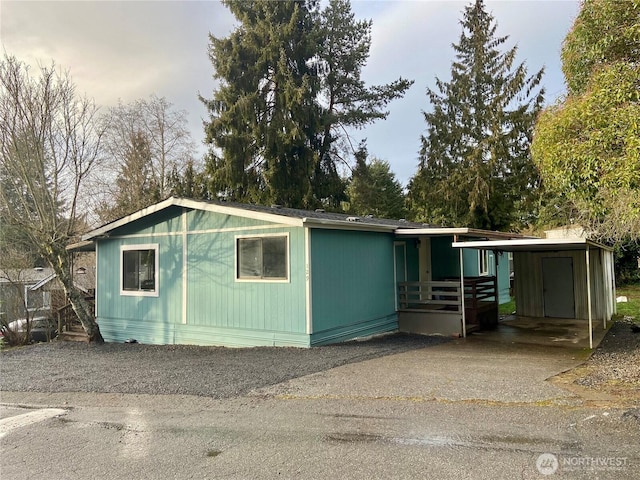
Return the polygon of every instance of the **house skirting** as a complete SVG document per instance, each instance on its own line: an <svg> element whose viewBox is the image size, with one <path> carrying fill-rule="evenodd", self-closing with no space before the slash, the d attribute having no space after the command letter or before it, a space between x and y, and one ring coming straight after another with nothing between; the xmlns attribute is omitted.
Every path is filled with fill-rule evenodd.
<svg viewBox="0 0 640 480"><path fill-rule="evenodd" d="M462 314L459 312L425 312L406 310L402 310L398 312L398 328L400 332L423 334L462 335Z"/></svg>
<svg viewBox="0 0 640 480"><path fill-rule="evenodd" d="M262 330L232 328L170 323L146 323L142 321L115 319L100 317L98 321L103 337L107 342L121 343L129 339L135 339L138 343L163 345L174 344L212 346L241 347L270 346L310 347L309 335L302 333L296 333Z"/></svg>
<svg viewBox="0 0 640 480"><path fill-rule="evenodd" d="M360 337L366 337L372 335L397 331L398 329L398 318L396 312L389 315L346 326L313 333L311 336L311 345L314 346L341 342Z"/></svg>

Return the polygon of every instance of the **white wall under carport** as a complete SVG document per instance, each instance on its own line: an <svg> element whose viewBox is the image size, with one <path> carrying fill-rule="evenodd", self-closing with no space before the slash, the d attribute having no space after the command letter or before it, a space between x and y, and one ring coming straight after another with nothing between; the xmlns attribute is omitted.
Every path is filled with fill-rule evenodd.
<svg viewBox="0 0 640 480"><path fill-rule="evenodd" d="M593 320L601 320L605 329L606 323L615 312L615 283L613 253L612 249L585 238L569 238L565 239L523 239L488 241L458 242L453 243L453 248L471 248L513 252L514 258L514 286L518 316L538 318L557 316L548 314L561 312L562 317L588 320L590 348L593 348ZM563 265L571 265L573 283L563 287L572 287L573 299L565 295L566 302L573 302L573 315L569 314L570 308L556 310L548 307L553 295L556 294L554 302L571 289L545 293L545 287L558 288L558 278L554 278L555 274L562 275ZM545 282L545 268L553 273L547 273L547 282ZM550 281L556 280L556 285L549 285ZM545 309L545 298L548 304Z"/></svg>

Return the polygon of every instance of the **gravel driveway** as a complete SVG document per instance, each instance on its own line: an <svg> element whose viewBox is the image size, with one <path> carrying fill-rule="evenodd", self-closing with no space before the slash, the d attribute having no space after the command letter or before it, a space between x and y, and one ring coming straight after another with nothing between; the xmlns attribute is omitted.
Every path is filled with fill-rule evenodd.
<svg viewBox="0 0 640 480"><path fill-rule="evenodd" d="M448 341L447 337L395 334L367 340L306 349L273 347L238 348L183 346L162 346L135 344L105 344L101 345L66 342L43 343L9 350L0 354L0 391L37 392L89 392L143 394L176 394L226 398L245 394L254 389L276 384L287 380L351 363L435 345Z"/></svg>

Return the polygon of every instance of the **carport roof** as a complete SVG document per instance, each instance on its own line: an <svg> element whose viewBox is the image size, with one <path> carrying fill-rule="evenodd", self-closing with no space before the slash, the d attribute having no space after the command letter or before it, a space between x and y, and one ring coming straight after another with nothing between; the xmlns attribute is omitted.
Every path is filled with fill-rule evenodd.
<svg viewBox="0 0 640 480"><path fill-rule="evenodd" d="M468 248L514 252L523 251L529 252L556 251L585 250L588 248L598 248L611 251L612 248L585 238L577 238L555 239L528 238L526 239L492 240L482 241L459 241L451 243L454 248Z"/></svg>
<svg viewBox="0 0 640 480"><path fill-rule="evenodd" d="M419 236L465 236L479 238L494 239L498 239L502 240L515 238L520 239L525 239L526 237L520 234L508 232L503 232L486 230L463 227L425 227L421 228L400 228L396 230L395 235L416 237Z"/></svg>

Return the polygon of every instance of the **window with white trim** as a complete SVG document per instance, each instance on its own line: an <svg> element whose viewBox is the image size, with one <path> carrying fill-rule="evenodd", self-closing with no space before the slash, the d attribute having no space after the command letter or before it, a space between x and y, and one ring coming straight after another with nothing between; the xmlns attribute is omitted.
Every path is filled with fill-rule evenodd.
<svg viewBox="0 0 640 480"><path fill-rule="evenodd" d="M158 296L158 244L152 245L131 245L121 246L121 294L126 295Z"/></svg>
<svg viewBox="0 0 640 480"><path fill-rule="evenodd" d="M484 276L489 275L489 251L487 250L479 250L479 274L480 276Z"/></svg>
<svg viewBox="0 0 640 480"><path fill-rule="evenodd" d="M237 260L236 269L236 280L253 280L284 281L288 280L288 235L262 235L264 236L236 237L236 256Z"/></svg>

